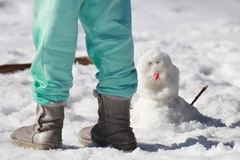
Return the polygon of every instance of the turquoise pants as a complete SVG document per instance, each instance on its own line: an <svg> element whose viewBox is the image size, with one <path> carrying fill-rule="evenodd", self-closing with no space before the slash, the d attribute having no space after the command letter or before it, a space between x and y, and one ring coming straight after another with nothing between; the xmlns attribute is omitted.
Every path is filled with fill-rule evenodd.
<svg viewBox="0 0 240 160"><path fill-rule="evenodd" d="M96 88L99 93L103 94L126 97L130 97L135 93L137 85L137 75L133 59L134 54L131 27L131 11L130 0L33 0L33 39L36 50L36 54L31 67L31 72L34 82L32 86L33 96L34 100L39 104L44 105L50 102L56 102L66 100L69 96L69 90L72 86L72 66L74 61L77 44L78 28L78 20L79 18L86 35L86 43L88 55L98 70L95 77L99 80Z"/></svg>

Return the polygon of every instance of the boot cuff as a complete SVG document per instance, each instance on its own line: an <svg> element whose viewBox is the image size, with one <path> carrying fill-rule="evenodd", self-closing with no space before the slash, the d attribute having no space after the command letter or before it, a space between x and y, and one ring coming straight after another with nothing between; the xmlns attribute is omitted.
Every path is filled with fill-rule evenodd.
<svg viewBox="0 0 240 160"><path fill-rule="evenodd" d="M102 94L98 93L98 91L97 90L93 90L93 93L94 97L98 98L102 97L106 97L111 99L120 100L128 100L132 98L132 96L128 98L126 97L117 96L111 95Z"/></svg>
<svg viewBox="0 0 240 160"><path fill-rule="evenodd" d="M56 102L51 102L45 105L42 106L45 107L56 107L63 106L63 104L65 108L67 104L66 105L66 100L62 101Z"/></svg>

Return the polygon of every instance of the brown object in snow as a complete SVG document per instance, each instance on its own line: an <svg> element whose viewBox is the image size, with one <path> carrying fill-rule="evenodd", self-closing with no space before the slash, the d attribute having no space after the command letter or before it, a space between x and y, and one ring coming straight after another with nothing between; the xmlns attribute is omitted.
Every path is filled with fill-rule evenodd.
<svg viewBox="0 0 240 160"><path fill-rule="evenodd" d="M26 63L24 64L12 64L0 65L0 73L4 74L6 73L10 73L17 70L23 70L31 67L31 63ZM84 56L80 57L76 57L74 63L76 63L84 65L92 64L92 63L88 56Z"/></svg>

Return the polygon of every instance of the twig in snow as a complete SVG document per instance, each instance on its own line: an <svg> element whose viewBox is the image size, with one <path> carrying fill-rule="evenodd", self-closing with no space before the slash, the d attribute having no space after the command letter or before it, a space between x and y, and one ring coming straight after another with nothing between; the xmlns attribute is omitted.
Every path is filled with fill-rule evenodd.
<svg viewBox="0 0 240 160"><path fill-rule="evenodd" d="M193 105L201 95L208 87L208 85L205 85L199 93L192 102L191 105Z"/></svg>

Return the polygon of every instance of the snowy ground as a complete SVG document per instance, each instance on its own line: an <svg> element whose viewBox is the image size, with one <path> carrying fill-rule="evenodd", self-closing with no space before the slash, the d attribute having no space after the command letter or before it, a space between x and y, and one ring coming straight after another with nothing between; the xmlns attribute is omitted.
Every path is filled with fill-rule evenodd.
<svg viewBox="0 0 240 160"><path fill-rule="evenodd" d="M171 56L173 63L180 69L180 88L179 93L186 101L191 102L204 85L208 83L209 87L195 104L201 113L219 119L226 123L227 127L208 127L191 122L180 124L181 131L165 131L160 128L153 131L139 127L134 129L138 142L138 148L131 152L125 152L110 148L101 148L94 146L84 147L78 143L77 135L79 130L85 126L94 124L97 120L97 100L92 96L92 92L97 82L94 75L96 71L94 65L87 66L73 65L74 84L69 101L69 105L66 111L65 125L63 131L63 149L43 151L19 148L11 145L9 137L13 130L23 125L31 125L35 119L35 103L32 99L30 87L32 80L29 70L20 71L9 75L0 75L0 159L122 159L164 159L221 160L239 160L240 152L240 68L240 17L239 13L240 5L240 0L147 0L132 0L133 18L133 33L135 44L135 59L137 64L138 59L147 49L154 48L166 52ZM31 62L34 55L34 50L31 37L31 0L0 0L0 49L1 55L0 64ZM77 55L86 55L83 31L80 27ZM137 93L133 98L133 110L139 98Z"/></svg>

